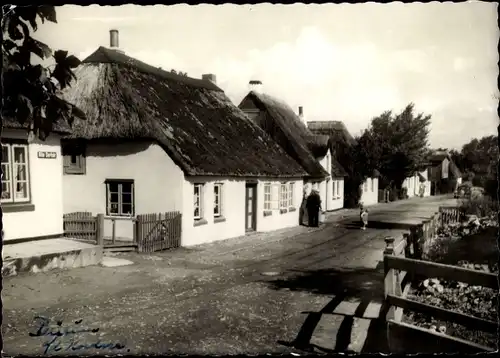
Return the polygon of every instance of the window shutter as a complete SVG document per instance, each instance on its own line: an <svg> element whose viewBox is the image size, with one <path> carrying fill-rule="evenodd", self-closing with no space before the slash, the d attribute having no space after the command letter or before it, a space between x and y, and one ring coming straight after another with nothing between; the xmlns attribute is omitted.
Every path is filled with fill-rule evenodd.
<svg viewBox="0 0 500 358"><path fill-rule="evenodd" d="M275 210L279 209L280 190L280 184L275 184L272 184L272 209Z"/></svg>

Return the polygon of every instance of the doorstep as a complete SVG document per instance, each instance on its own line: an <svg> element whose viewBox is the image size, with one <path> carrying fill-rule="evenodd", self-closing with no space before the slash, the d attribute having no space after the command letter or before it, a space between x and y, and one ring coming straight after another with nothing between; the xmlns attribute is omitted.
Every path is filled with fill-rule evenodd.
<svg viewBox="0 0 500 358"><path fill-rule="evenodd" d="M103 248L99 246L81 242L73 239L47 239L45 240L33 241L9 245L4 245L2 254L3 258L2 274L4 277L16 275L22 272L29 272L33 273L44 272L55 269L68 269L93 265L97 265L102 261L103 253Z"/></svg>

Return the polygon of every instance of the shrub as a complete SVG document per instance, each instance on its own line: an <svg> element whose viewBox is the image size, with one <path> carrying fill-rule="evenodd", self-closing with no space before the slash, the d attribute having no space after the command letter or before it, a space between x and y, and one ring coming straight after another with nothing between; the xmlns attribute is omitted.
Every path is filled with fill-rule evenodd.
<svg viewBox="0 0 500 358"><path fill-rule="evenodd" d="M498 202L490 197L481 195L482 196L473 196L469 199L464 199L460 201L459 206L464 212L467 215L475 215L479 217L483 217L495 215L498 211Z"/></svg>

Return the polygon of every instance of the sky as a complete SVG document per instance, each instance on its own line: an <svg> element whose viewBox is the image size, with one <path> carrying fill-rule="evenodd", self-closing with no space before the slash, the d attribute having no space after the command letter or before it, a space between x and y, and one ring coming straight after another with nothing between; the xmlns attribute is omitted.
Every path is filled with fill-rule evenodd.
<svg viewBox="0 0 500 358"><path fill-rule="evenodd" d="M199 78L206 73L215 74L219 85L237 106L249 90L249 80L262 80L264 92L284 100L294 109L302 105L307 120L342 120L354 136L369 126L372 118L388 110L399 112L410 102L414 102L416 111L432 115L429 140L432 147L459 148L473 138L496 134L498 97L497 76L499 30L497 26L497 4L484 2L440 3L393 3L388 4L366 3L359 4L283 5L264 4L254 5L190 5L122 6L79 6L67 5L57 8L57 24L47 23L40 26L34 36L53 48L67 50L82 60L100 46L109 46L109 29L119 29L119 46L126 54L155 66L185 72L191 77Z"/></svg>

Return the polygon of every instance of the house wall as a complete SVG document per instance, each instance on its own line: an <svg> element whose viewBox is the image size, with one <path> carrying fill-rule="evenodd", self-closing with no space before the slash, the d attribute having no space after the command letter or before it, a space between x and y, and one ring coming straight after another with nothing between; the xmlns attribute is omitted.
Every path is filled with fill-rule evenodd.
<svg viewBox="0 0 500 358"><path fill-rule="evenodd" d="M360 202L365 206L373 205L377 203L378 203L378 178L367 178L363 183L361 186L361 195Z"/></svg>
<svg viewBox="0 0 500 358"><path fill-rule="evenodd" d="M446 158L442 161L441 166L441 172L442 170L441 177L443 179L447 179L449 176L449 160Z"/></svg>
<svg viewBox="0 0 500 358"><path fill-rule="evenodd" d="M331 211L341 209L344 205L344 178L329 177L321 182L318 182L317 187L319 191L322 202L322 207L324 211ZM331 173L331 166L332 154L329 148L327 154L323 157L318 159L319 162L328 173ZM334 184L339 186L336 186L334 191Z"/></svg>
<svg viewBox="0 0 500 358"><path fill-rule="evenodd" d="M172 211L182 211L183 207L182 191L183 187L184 175L182 171L159 145L149 142L134 142L130 143L102 144L88 143L86 153L86 174L80 175L63 175L64 203L64 214L79 211L90 211L95 215L99 213L106 213L106 179L134 179L134 214L162 213ZM122 240L130 242L133 238L133 222L126 220L116 220L116 237ZM105 221L104 236L112 237L112 222L107 216ZM60 166L62 171L62 162Z"/></svg>
<svg viewBox="0 0 500 358"><path fill-rule="evenodd" d="M63 231L63 224L62 215L63 211L62 186L62 165L60 137L52 133L45 141L33 140L28 145L29 181L31 202L34 206L34 210L13 212L8 208L9 204L2 204L3 211L3 219L4 241L26 238L32 238L55 235L61 235ZM3 129L2 139L19 139L26 140L28 136L26 131ZM38 158L39 151L56 153L56 157L52 159L46 159Z"/></svg>
<svg viewBox="0 0 500 358"><path fill-rule="evenodd" d="M183 212L182 229L183 233L182 246L190 246L242 236L246 234L245 221L246 179L199 177L187 177L183 182ZM264 184L269 182L277 186L283 181L278 179L270 180L262 180L257 180L256 227L256 231L264 232L299 225L299 211L303 189L302 179L286 180L294 182L294 198L293 202L295 210L281 214L279 208L275 207L268 216L264 216ZM202 197L203 207L203 219L207 222L200 225L196 224L194 218L194 186L197 182L204 184ZM225 220L215 219L213 214L214 204L214 186L217 182L222 184L222 215ZM272 198L277 198L275 193Z"/></svg>
<svg viewBox="0 0 500 358"><path fill-rule="evenodd" d="M336 210L340 209L344 207L344 178L333 178L332 181L332 195L330 195L330 204L329 211ZM333 193L333 185L334 181L336 184L335 193Z"/></svg>
<svg viewBox="0 0 500 358"><path fill-rule="evenodd" d="M424 197L430 196L431 190L431 183L429 179L429 170L425 169L419 173L427 180L421 184L420 179L418 174L416 174L410 177L407 177L403 183L402 187L407 189L408 197L420 196L420 187L422 186L424 187L423 194Z"/></svg>

